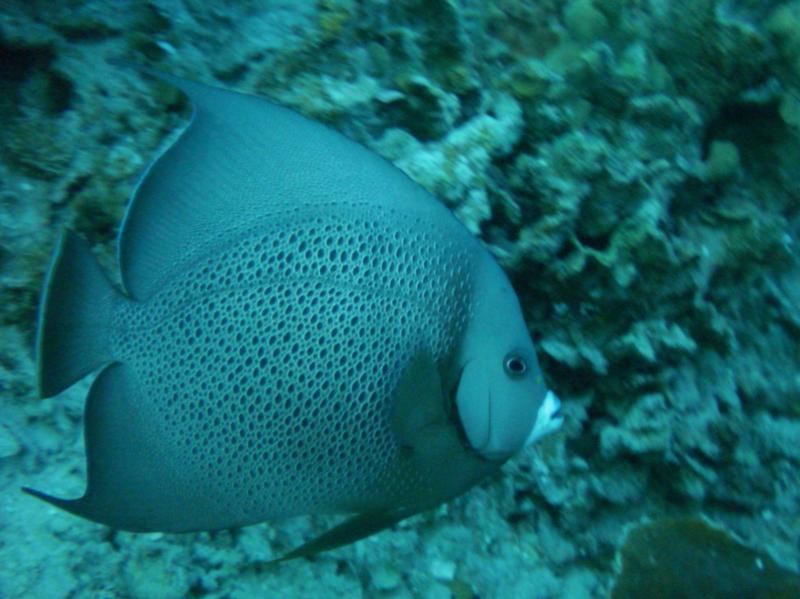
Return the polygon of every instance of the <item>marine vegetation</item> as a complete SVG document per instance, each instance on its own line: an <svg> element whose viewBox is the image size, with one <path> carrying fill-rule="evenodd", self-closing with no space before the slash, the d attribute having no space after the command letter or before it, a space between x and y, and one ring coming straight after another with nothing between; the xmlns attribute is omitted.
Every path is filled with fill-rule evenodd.
<svg viewBox="0 0 800 599"><path fill-rule="evenodd" d="M721 528L713 526L703 519L694 517L678 517L659 520L638 525L628 532L620 551L621 567L611 593L611 599L633 599L645 597L652 599L727 599L735 597L746 599L791 599L800 596L800 576L779 566L768 556L742 544Z"/></svg>

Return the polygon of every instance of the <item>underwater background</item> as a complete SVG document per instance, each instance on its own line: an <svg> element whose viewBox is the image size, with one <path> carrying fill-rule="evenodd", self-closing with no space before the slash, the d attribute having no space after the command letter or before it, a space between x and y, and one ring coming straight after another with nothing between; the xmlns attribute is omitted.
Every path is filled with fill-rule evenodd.
<svg viewBox="0 0 800 599"><path fill-rule="evenodd" d="M800 2L757 0L504 0L240 1L152 0L147 2L0 0L0 598L119 597L509 598L583 597L800 597L800 129ZM107 62L125 59L200 81L265 96L339 130L388 158L448 205L470 230L481 237L511 278L521 300L546 378L563 402L563 428L509 462L500 474L452 502L358 543L314 558L269 566L265 562L329 526L333 519L316 515L210 534L136 534L119 532L69 515L18 491L25 484L76 498L84 486L82 415L88 380L49 400L36 398L33 346L38 295L58 231L70 226L91 240L109 273L114 273L115 234L138 174L186 125L191 107L178 91Z"/></svg>

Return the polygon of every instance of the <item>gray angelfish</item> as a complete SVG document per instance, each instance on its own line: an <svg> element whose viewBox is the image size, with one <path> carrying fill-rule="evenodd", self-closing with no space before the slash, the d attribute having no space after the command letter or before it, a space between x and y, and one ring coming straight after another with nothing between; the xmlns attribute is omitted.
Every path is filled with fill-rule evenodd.
<svg viewBox="0 0 800 599"><path fill-rule="evenodd" d="M79 516L129 531L197 531L239 526L298 514L354 512L357 516L286 556L304 555L353 541L465 492L527 444L559 426L558 401L545 387L515 293L503 272L482 245L430 194L381 157L335 131L260 98L219 89L142 69L184 91L195 105L193 119L179 140L150 165L136 187L121 229L117 250L123 289L112 287L84 240L69 231L62 236L49 268L38 325L38 383L41 396L54 396L88 374L100 370L86 399L85 420L88 484L84 496L69 500L27 491Z"/></svg>

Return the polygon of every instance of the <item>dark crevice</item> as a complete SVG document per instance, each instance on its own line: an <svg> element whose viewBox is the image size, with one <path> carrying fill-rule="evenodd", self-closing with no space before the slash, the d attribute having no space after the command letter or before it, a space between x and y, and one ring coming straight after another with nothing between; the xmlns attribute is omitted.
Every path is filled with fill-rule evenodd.
<svg viewBox="0 0 800 599"><path fill-rule="evenodd" d="M566 240L560 247L555 255L555 259L561 261L566 259L577 249L574 243L570 240Z"/></svg>
<svg viewBox="0 0 800 599"><path fill-rule="evenodd" d="M610 243L611 237L610 233L595 235L582 234L578 232L576 232L577 238L581 245L595 250L601 252L605 251L608 247Z"/></svg>
<svg viewBox="0 0 800 599"><path fill-rule="evenodd" d="M49 113L54 115L61 113L71 108L75 95L74 84L64 76L57 72L53 71L47 74L46 89L46 93L43 99L44 109Z"/></svg>
<svg viewBox="0 0 800 599"><path fill-rule="evenodd" d="M780 168L785 162L781 153L787 146L792 147L791 135L780 114L778 101L760 103L752 102L737 102L723 106L705 130L702 142L702 153L704 159L708 158L712 142L725 140L733 143L739 151L741 166L745 173L750 174L762 181L781 181Z"/></svg>
<svg viewBox="0 0 800 599"><path fill-rule="evenodd" d="M50 65L55 56L53 49L49 46L39 46L21 47L10 44L0 36L0 81L4 87L11 86L17 86L23 82L34 72Z"/></svg>
<svg viewBox="0 0 800 599"><path fill-rule="evenodd" d="M83 175L70 182L66 189L62 199L59 203L64 205L68 204L84 189L85 189L90 179L89 175Z"/></svg>
<svg viewBox="0 0 800 599"><path fill-rule="evenodd" d="M737 102L723 106L719 111L715 119L711 120L705 131L702 143L703 158L707 158L711 142L721 139L733 141L745 155L749 149L756 150L776 143L785 133L785 125L782 120L776 103Z"/></svg>
<svg viewBox="0 0 800 599"><path fill-rule="evenodd" d="M0 38L0 87L4 92L0 97L6 105L2 106L3 111L16 113L22 103L29 104L33 103L34 107L50 115L56 115L71 108L75 94L74 85L70 79L61 73L51 68L56 54L50 45L32 46L20 46L7 43L4 39ZM23 87L28 88L23 92Z"/></svg>

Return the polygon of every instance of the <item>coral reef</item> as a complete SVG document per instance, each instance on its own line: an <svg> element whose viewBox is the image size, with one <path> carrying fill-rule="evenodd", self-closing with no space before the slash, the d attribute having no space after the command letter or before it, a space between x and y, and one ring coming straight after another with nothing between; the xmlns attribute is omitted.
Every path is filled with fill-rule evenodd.
<svg viewBox="0 0 800 599"><path fill-rule="evenodd" d="M611 589L615 557L629 523L681 514L704 514L736 534L766 564L800 570L800 264L797 247L800 223L800 1L620 0L521 1L245 0L229 3L153 0L122 11L109 1L48 3L7 0L0 8L0 109L5 127L0 143L0 489L0 597L132 596L163 597L335 596L354 597L595 597ZM519 291L547 378L564 402L563 432L511 461L501 476L443 507L351 547L312 560L267 567L268 559L330 521L322 516L210 534L136 535L111 531L53 510L15 491L23 482L73 496L81 493L81 419L84 384L50 400L37 400L32 352L37 298L51 247L62 225L85 233L112 273L114 235L137 175L190 118L186 100L173 90L108 63L123 58L268 97L331 125L381 153L442 199L491 248ZM697 536L717 536L694 523L689 531L668 533L697 551Z"/></svg>

